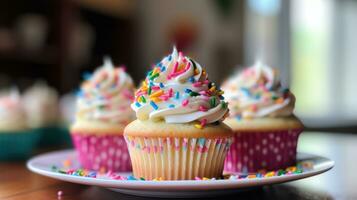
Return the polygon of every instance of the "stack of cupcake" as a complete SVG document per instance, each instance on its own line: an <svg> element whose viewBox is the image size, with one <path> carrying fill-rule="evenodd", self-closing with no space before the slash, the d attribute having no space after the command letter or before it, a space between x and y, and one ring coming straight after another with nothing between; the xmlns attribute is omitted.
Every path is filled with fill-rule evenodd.
<svg viewBox="0 0 357 200"><path fill-rule="evenodd" d="M76 116L75 121L71 127L71 134L80 162L84 168L93 170L116 171L130 171L132 166L134 177L149 180L160 178L166 180L188 180L196 177L217 178L221 177L224 170L230 172L256 172L261 169L274 170L295 164L297 139L304 126L292 113L295 100L294 96L289 90L282 87L276 70L264 65L258 64L227 80L222 87L225 91L226 103L223 93L215 83L209 81L207 72L195 61L179 52L174 48L172 53L165 57L148 72L145 79L135 93L132 80L123 68L115 68L107 58L103 65L84 81L78 94ZM231 114L226 120L230 108Z"/></svg>

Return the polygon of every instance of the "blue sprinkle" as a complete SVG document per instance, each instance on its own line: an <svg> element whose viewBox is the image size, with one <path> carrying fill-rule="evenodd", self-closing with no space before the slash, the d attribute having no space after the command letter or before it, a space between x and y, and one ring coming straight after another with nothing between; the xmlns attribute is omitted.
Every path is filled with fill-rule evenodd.
<svg viewBox="0 0 357 200"><path fill-rule="evenodd" d="M133 176L129 176L128 175L127 180L138 180Z"/></svg>
<svg viewBox="0 0 357 200"><path fill-rule="evenodd" d="M200 145L204 145L205 141L205 139L203 138L199 138L198 142Z"/></svg>
<svg viewBox="0 0 357 200"><path fill-rule="evenodd" d="M175 93L175 98L178 99L180 98L180 93L178 92Z"/></svg>
<svg viewBox="0 0 357 200"><path fill-rule="evenodd" d="M97 173L95 172L91 172L87 175L90 177L96 177Z"/></svg>
<svg viewBox="0 0 357 200"><path fill-rule="evenodd" d="M160 67L162 66L162 63L160 62L156 64L159 68Z"/></svg>
<svg viewBox="0 0 357 200"><path fill-rule="evenodd" d="M164 88L164 85L161 81L159 84L160 88Z"/></svg>
<svg viewBox="0 0 357 200"><path fill-rule="evenodd" d="M135 104L138 108L139 107L142 105L138 102L135 102Z"/></svg>
<svg viewBox="0 0 357 200"><path fill-rule="evenodd" d="M175 105L174 104L170 104L169 107L170 108L175 108Z"/></svg>
<svg viewBox="0 0 357 200"><path fill-rule="evenodd" d="M85 80L89 80L92 76L93 75L89 72L84 72L82 75L83 79Z"/></svg>
<svg viewBox="0 0 357 200"><path fill-rule="evenodd" d="M244 94L246 96L250 96L251 95L249 89L247 88L240 88L240 89Z"/></svg>
<svg viewBox="0 0 357 200"><path fill-rule="evenodd" d="M169 61L171 61L172 57L173 56L169 55L168 60Z"/></svg>
<svg viewBox="0 0 357 200"><path fill-rule="evenodd" d="M224 100L224 96L220 95L219 98L220 100Z"/></svg>
<svg viewBox="0 0 357 200"><path fill-rule="evenodd" d="M185 93L191 93L193 91L187 88L185 89Z"/></svg>
<svg viewBox="0 0 357 200"><path fill-rule="evenodd" d="M243 118L239 115L238 114L235 118L239 121Z"/></svg>
<svg viewBox="0 0 357 200"><path fill-rule="evenodd" d="M151 80L149 83L149 86L154 86L154 84Z"/></svg>
<svg viewBox="0 0 357 200"><path fill-rule="evenodd" d="M193 83L195 82L194 76L191 76L189 79L190 82Z"/></svg>
<svg viewBox="0 0 357 200"><path fill-rule="evenodd" d="M152 101L150 101L150 105L156 110L158 109L158 106Z"/></svg>
<svg viewBox="0 0 357 200"><path fill-rule="evenodd" d="M160 72L162 72L166 71L166 67L164 66L162 66L160 70L162 71Z"/></svg>
<svg viewBox="0 0 357 200"><path fill-rule="evenodd" d="M256 178L262 178L263 176L263 175L259 173L255 175L258 177Z"/></svg>

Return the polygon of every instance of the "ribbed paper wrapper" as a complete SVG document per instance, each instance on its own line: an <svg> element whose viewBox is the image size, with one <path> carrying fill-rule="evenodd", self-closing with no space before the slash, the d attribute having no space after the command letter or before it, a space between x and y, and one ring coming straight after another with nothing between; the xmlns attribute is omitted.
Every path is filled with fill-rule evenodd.
<svg viewBox="0 0 357 200"><path fill-rule="evenodd" d="M141 177L150 180L157 178L161 178L165 180L190 180L196 177L208 177L206 178L221 177L224 165L224 160L227 152L232 141L232 138L220 138L216 139L196 138L171 138L173 137L161 138L158 137L154 138L125 136L129 151L133 167L133 173L135 177L139 178Z"/></svg>
<svg viewBox="0 0 357 200"><path fill-rule="evenodd" d="M237 132L233 140L233 142L226 158L224 172L256 172L260 170L276 170L291 166L296 164L296 155L298 138L303 129L295 129L293 130L274 131L254 132Z"/></svg>
<svg viewBox="0 0 357 200"><path fill-rule="evenodd" d="M92 135L80 134L72 133L71 135L74 146L77 152L79 161L82 167L86 169L95 170L100 170L118 172L128 172L132 170L131 166L130 159L125 140L122 135L112 135L108 134L98 135Z"/></svg>

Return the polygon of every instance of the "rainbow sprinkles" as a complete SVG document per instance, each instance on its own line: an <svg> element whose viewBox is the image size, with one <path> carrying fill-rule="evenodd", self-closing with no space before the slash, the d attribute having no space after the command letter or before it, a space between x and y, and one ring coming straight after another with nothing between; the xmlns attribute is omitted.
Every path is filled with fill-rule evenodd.
<svg viewBox="0 0 357 200"><path fill-rule="evenodd" d="M206 71L202 69L200 65L189 57L184 56L182 52L178 52L174 46L173 52L164 58L149 71L145 79L135 94L135 100L131 107L136 111L138 119L143 120L165 120L166 123L193 123L196 128L202 129L208 124L213 124L221 121L227 116L228 110L227 104L224 100L223 93L213 82L209 81Z"/></svg>

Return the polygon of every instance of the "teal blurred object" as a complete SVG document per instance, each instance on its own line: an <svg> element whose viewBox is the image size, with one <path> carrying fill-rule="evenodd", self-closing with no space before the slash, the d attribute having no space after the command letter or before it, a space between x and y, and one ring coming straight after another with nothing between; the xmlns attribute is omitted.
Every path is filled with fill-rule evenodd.
<svg viewBox="0 0 357 200"><path fill-rule="evenodd" d="M39 143L39 147L72 147L72 144L68 128L63 126L49 126L47 127L37 128L36 131L40 133L41 137Z"/></svg>
<svg viewBox="0 0 357 200"><path fill-rule="evenodd" d="M5 161L24 160L30 157L33 153L38 144L41 134L33 130L25 130L27 131L5 132L1 132L0 135L0 161Z"/></svg>

